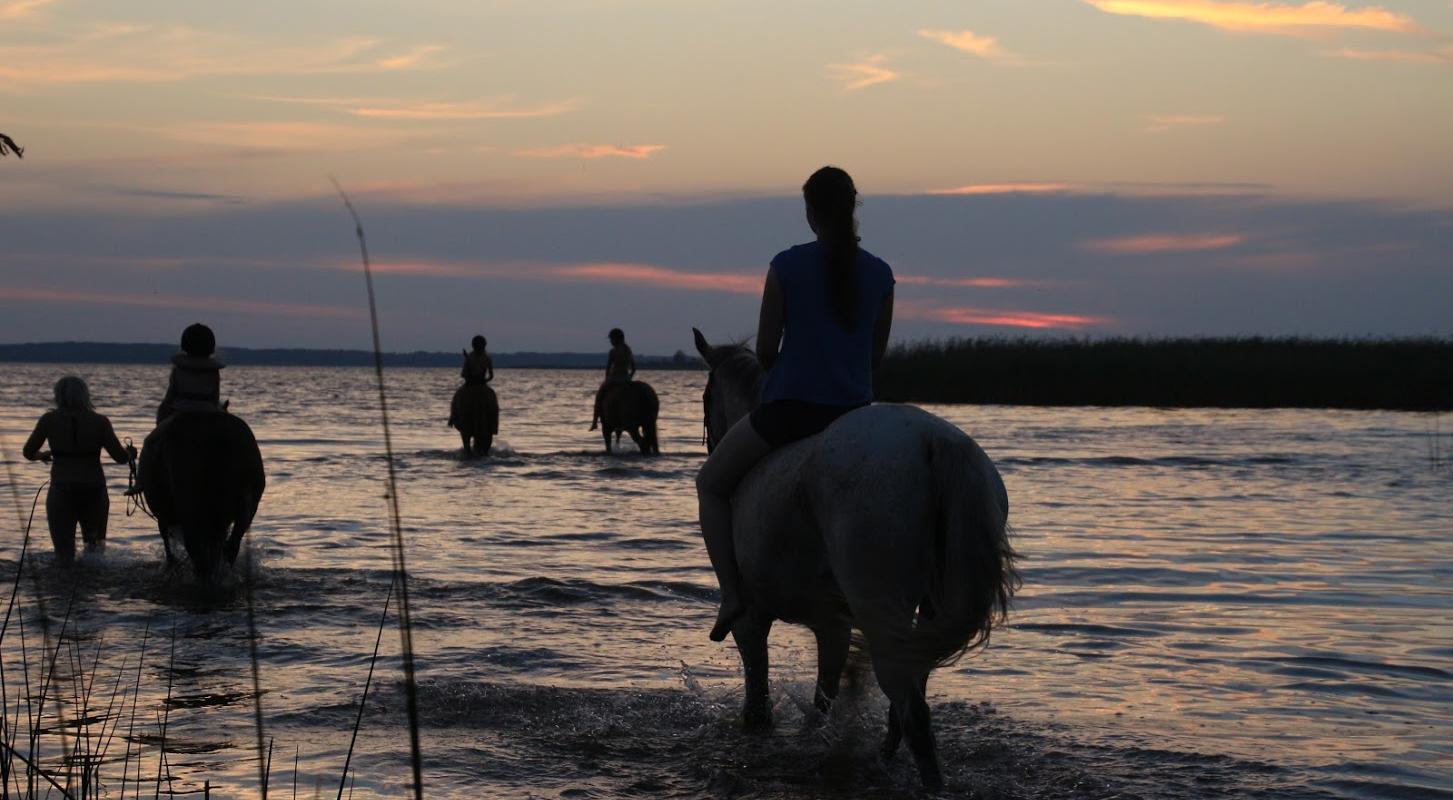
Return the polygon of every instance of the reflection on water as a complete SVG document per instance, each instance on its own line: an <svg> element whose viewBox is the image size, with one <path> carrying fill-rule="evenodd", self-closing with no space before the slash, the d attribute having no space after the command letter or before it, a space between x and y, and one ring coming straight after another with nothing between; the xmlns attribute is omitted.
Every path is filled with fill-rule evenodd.
<svg viewBox="0 0 1453 800"><path fill-rule="evenodd" d="M933 677L930 688L951 788L1004 797L1430 797L1453 784L1453 629L1448 625L1453 561L1452 470L1430 464L1425 416L1364 412L934 407L978 439L999 464L1010 492L1026 582L1010 621L985 652ZM715 592L697 534L691 478L700 462L700 373L649 374L662 399L663 456L605 455L588 427L595 373L515 370L498 375L502 422L494 459L466 464L455 457L456 436L446 426L451 370L394 370L390 374L420 673L427 779L435 795L840 797L913 794L912 763L873 757L885 710L870 681L828 720L810 710L811 637L784 626L773 634L777 726L769 737L744 736L734 722L741 689L734 651L706 640ZM367 369L227 369L223 391L256 432L269 468L269 487L248 545L260 632L262 704L275 745L273 780L288 785L297 755L299 787L335 792L390 573L380 438ZM70 573L43 567L21 593L28 648L39 642L37 596L45 599L54 634L68 605L67 633L100 683L136 673L143 631L149 629L136 726L112 748L159 748L157 713L166 712L168 768L179 792L209 779L220 796L250 795L258 784L243 592L205 592L160 566L161 547L146 518L122 514L123 470L113 467L110 549ZM0 378L0 420L12 458L61 371L83 374L120 434L141 440L165 380L165 367L21 367ZM396 635L387 637L354 762L357 796L397 796L408 782ZM28 502L45 472L21 463L18 489ZM6 636L6 678L15 675L20 639ZM10 536L0 575L12 575L17 538Z"/></svg>

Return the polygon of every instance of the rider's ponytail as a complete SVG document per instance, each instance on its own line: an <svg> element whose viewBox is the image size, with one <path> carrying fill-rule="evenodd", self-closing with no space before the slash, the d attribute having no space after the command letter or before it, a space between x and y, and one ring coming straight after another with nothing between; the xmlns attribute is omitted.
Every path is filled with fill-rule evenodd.
<svg viewBox="0 0 1453 800"><path fill-rule="evenodd" d="M804 198L825 248L827 289L839 321L844 327L853 328L856 322L858 236L855 215L857 192L851 177L842 169L826 165L812 174L803 187Z"/></svg>

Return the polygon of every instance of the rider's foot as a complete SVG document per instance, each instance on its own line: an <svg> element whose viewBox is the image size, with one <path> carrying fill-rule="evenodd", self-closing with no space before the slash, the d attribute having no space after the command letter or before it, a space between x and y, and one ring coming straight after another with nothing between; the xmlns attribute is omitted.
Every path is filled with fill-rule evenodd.
<svg viewBox="0 0 1453 800"><path fill-rule="evenodd" d="M745 606L739 601L728 602L724 601L719 609L717 619L709 635L710 639L715 642L723 641L734 625L736 621L745 611Z"/></svg>

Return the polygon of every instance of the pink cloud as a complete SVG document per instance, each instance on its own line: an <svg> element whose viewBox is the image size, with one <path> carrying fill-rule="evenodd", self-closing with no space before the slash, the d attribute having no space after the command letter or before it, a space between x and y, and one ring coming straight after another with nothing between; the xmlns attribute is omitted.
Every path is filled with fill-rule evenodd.
<svg viewBox="0 0 1453 800"><path fill-rule="evenodd" d="M987 195L1025 193L1029 194L1044 193L1061 193L1073 190L1076 185L1059 182L1008 182L1006 183L994 183L972 184L953 188L929 190L925 193L932 195Z"/></svg>
<svg viewBox="0 0 1453 800"><path fill-rule="evenodd" d="M568 158L581 159L620 158L643 160L650 158L668 146L660 144L624 145L574 143L559 146L523 149L514 151L515 156L534 158Z"/></svg>
<svg viewBox="0 0 1453 800"><path fill-rule="evenodd" d="M898 283L905 285L974 288L1015 288L1036 285L1035 281L1008 278L992 277L944 278L938 277L900 274L895 276Z"/></svg>
<svg viewBox="0 0 1453 800"><path fill-rule="evenodd" d="M1040 330L1073 330L1107 325L1113 321L1108 318L1081 314L1051 313L1007 309L929 305L898 300L895 307L895 315L901 318L966 325L978 325Z"/></svg>
<svg viewBox="0 0 1453 800"><path fill-rule="evenodd" d="M549 274L562 278L592 282L621 283L657 288L681 289L755 295L761 293L764 277L759 274L729 273L697 273L650 265L608 262L557 267L548 270Z"/></svg>
<svg viewBox="0 0 1453 800"><path fill-rule="evenodd" d="M1081 249L1091 252L1120 255L1136 255L1208 251L1234 247L1245 242L1247 237L1237 234L1149 234L1087 241L1080 245Z"/></svg>
<svg viewBox="0 0 1453 800"><path fill-rule="evenodd" d="M620 262L596 262L565 264L526 262L492 262L401 260L373 263L375 273L412 276L482 278L567 282L625 284L649 288L723 292L737 294L760 294L765 276L760 273L714 272L695 272L657 265ZM334 262L326 266L336 269L356 269L356 265L345 262Z"/></svg>
<svg viewBox="0 0 1453 800"><path fill-rule="evenodd" d="M173 308L246 313L263 315L317 317L355 317L361 315L361 309L290 302L245 300L215 297L82 291L34 288L0 287L0 300L8 300L102 306L113 305L160 308Z"/></svg>

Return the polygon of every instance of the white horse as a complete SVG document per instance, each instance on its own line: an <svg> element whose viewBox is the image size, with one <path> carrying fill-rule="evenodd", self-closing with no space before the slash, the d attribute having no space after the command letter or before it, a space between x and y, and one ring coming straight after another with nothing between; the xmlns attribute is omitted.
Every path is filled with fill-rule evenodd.
<svg viewBox="0 0 1453 800"><path fill-rule="evenodd" d="M981 448L957 427L916 407L881 403L847 413L821 434L773 451L745 477L733 496L734 540L747 610L731 629L743 663L746 683L744 717L747 726L770 725L767 638L774 619L805 625L816 634L819 666L814 704L826 713L837 696L854 626L864 632L877 681L891 703L883 755L890 758L904 736L926 787L942 784L925 694L929 670L953 662L970 648L986 643L993 624L1003 618L1019 580L1007 532L1008 495L996 468ZM696 347L711 368L704 400L709 446L715 446L731 425L754 409L765 373L753 353L742 345L711 346L694 328Z"/></svg>

